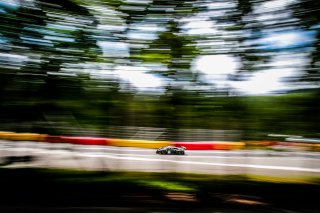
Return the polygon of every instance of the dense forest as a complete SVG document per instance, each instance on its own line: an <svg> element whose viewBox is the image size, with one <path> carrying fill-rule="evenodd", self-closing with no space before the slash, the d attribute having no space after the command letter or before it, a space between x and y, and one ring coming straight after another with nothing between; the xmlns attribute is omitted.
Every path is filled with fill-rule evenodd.
<svg viewBox="0 0 320 213"><path fill-rule="evenodd" d="M320 0L290 0L286 1L250 0L56 0L11 1L0 1L0 130L38 133L99 136L109 136L111 129L125 127L141 127L166 128L165 139L179 139L179 129L233 130L242 132L238 139L260 139L271 133L301 135L309 137L320 137L320 107L320 47L319 16ZM305 63L299 67L297 75L283 80L292 89L276 91L267 95L248 95L227 85L223 87L218 86L219 80L215 83L208 82L202 72L194 68L194 63L200 56L228 55L237 59L238 65L235 73L227 75L227 79L234 82L243 81L255 73L274 68L271 62L278 56L284 56L294 61L302 57ZM129 82L120 78L115 74L126 67L147 68L147 73L156 76L164 82L159 91L141 90ZM286 33L292 31L312 34L308 41L284 47L268 45L264 42L267 35ZM196 27L189 30L189 25L211 24L205 30ZM117 137L124 137L125 133L119 131ZM286 65L277 69L281 72L287 68ZM213 64L212 69L216 69L220 64ZM118 48L125 45L125 50Z"/></svg>

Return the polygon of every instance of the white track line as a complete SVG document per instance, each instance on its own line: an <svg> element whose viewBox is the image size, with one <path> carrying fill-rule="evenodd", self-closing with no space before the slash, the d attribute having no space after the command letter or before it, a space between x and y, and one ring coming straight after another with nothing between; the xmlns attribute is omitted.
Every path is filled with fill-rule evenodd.
<svg viewBox="0 0 320 213"><path fill-rule="evenodd" d="M310 168L292 167L280 166L257 165L247 164L230 164L220 163L200 162L191 161L177 160L160 159L148 158L128 157L124 157L112 155L108 155L104 154L105 155L91 154L80 154L81 156L92 157L102 157L112 159L125 160L144 161L149 160L147 161L160 162L166 162L182 164L204 165L213 166L235 167L250 168L260 169L277 170L296 171L305 172L309 172L320 173L320 168L316 169Z"/></svg>
<svg viewBox="0 0 320 213"><path fill-rule="evenodd" d="M27 152L37 154L41 153L42 154L62 154L69 153L70 155L79 154L77 155L86 154L90 155L93 154L101 157L104 155L111 154L119 156L138 157L152 157L159 156L161 155L151 154L141 154L121 153L99 152L93 152L95 153L90 152L84 153L77 153L78 150L71 150L55 149L49 150L51 149L40 149L17 147L13 147L15 148L6 148L1 150L3 150L15 152ZM202 155L187 155L183 156L175 156L178 157L199 158L221 159L258 159L267 158L270 156L222 156ZM299 156L293 156L290 158L285 159L288 160L320 160L320 159L314 158L306 158ZM269 158L272 159L279 157L284 157L282 156L273 156ZM232 155L234 153L228 153Z"/></svg>

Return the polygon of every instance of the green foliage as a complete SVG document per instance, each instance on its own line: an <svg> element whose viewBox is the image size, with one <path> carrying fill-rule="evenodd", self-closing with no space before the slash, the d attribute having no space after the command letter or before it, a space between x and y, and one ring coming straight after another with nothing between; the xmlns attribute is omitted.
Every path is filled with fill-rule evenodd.
<svg viewBox="0 0 320 213"><path fill-rule="evenodd" d="M31 6L21 5L15 8L1 10L0 31L0 108L2 128L23 131L31 131L60 134L78 134L81 130L91 128L97 130L94 135L103 134L109 126L144 126L168 128L174 131L183 128L228 129L244 131L243 138L250 139L262 138L269 133L284 133L318 137L319 129L319 90L268 97L251 97L229 96L229 92L201 91L197 86L207 85L201 81L201 73L191 69L196 57L207 54L230 54L236 56L241 62L238 75L241 79L243 73L260 71L278 51L259 51L256 45L248 45L246 42L261 38L266 30L279 30L280 26L271 26L269 22L257 23L258 15L252 13L254 8L264 1L254 0L226 1L228 5L224 8L208 8L208 1L183 0L179 1L164 0L142 1L102 0L98 1L70 0L35 0ZM319 82L319 5L318 1L303 0L289 7L298 22L284 22L284 26L296 27L316 31L316 37L312 49L308 50L311 58L309 66L303 71L302 80L309 82ZM149 95L137 93L131 86L109 76L103 77L93 73L108 71L119 65L135 66L135 64L152 66L150 72L167 80L164 93ZM184 27L183 19L206 17L202 20L213 21L222 32L200 35L189 35ZM121 42L128 44L129 56L110 57L103 55L101 49L96 43L100 41ZM141 25L160 29L154 30L155 39L138 38L130 38L129 33L137 30ZM123 28L123 30L106 30L98 27L106 23ZM167 69L152 68L154 64L160 64ZM222 42L222 46L212 45L212 42ZM226 15L215 15L224 10ZM79 131L69 130L70 125ZM29 123L20 127L20 123Z"/></svg>

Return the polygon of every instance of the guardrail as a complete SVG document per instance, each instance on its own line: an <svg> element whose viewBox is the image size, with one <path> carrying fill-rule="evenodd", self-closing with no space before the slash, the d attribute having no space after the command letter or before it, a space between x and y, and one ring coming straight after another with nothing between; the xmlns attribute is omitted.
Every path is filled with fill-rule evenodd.
<svg viewBox="0 0 320 213"><path fill-rule="evenodd" d="M129 147L150 148L154 149L169 145L181 147L182 146L186 147L187 150L228 150L251 149L271 148L288 147L294 147L307 150L316 151L320 151L320 143L316 143L313 141L309 143L308 141L296 141L292 142L284 141L242 141L236 142L214 141L183 142L177 141L165 141L145 140L127 139L107 138L85 137L57 136L48 135L44 134L30 133L2 132L0 132L0 139L6 140L17 141L34 141L54 143L64 143L84 145L95 145L110 146Z"/></svg>

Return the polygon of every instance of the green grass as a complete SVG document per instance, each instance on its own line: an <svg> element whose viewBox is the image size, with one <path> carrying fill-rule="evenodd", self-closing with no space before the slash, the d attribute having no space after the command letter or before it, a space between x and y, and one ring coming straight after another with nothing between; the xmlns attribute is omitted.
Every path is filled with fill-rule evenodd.
<svg viewBox="0 0 320 213"><path fill-rule="evenodd" d="M184 183L174 182L169 181L165 181L150 179L152 180L139 180L136 182L145 186L158 188L163 190L181 192L191 192L196 191L196 188L191 186L189 186Z"/></svg>

